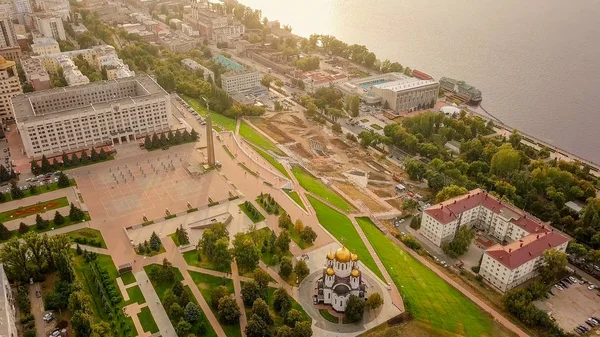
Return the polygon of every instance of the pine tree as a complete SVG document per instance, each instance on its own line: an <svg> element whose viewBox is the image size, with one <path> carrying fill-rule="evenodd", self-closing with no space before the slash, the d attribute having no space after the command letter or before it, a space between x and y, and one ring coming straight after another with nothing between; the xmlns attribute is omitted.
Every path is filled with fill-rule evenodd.
<svg viewBox="0 0 600 337"><path fill-rule="evenodd" d="M54 224L58 226L59 226L65 223L65 219L57 210L55 213L54 220Z"/></svg>
<svg viewBox="0 0 600 337"><path fill-rule="evenodd" d="M24 194L22 190L17 186L15 182L12 182L11 185L11 191L10 191L12 199L20 199L24 197Z"/></svg>
<svg viewBox="0 0 600 337"><path fill-rule="evenodd" d="M173 134L171 130L169 130L167 136L167 143L170 145L174 145L174 143L175 145L174 140L175 142Z"/></svg>
<svg viewBox="0 0 600 337"><path fill-rule="evenodd" d="M151 145L153 145L152 140L151 142L150 136L146 135L145 139L144 140L144 145L145 149L149 150L150 149L154 146Z"/></svg>
<svg viewBox="0 0 600 337"><path fill-rule="evenodd" d="M188 129L184 130L183 135L183 141L185 142L189 142L191 140L191 136L189 132L186 130Z"/></svg>
<svg viewBox="0 0 600 337"><path fill-rule="evenodd" d="M191 140L196 141L199 137L198 133L193 129L192 129L191 133L190 137L191 135Z"/></svg>
<svg viewBox="0 0 600 337"><path fill-rule="evenodd" d="M36 160L32 160L31 163L31 172L35 175L39 175L41 173L41 169ZM2 167L4 167L3 165Z"/></svg>
<svg viewBox="0 0 600 337"><path fill-rule="evenodd" d="M159 251L162 244L160 239L155 232L153 232L150 238L150 245L151 249L155 251Z"/></svg>
<svg viewBox="0 0 600 337"><path fill-rule="evenodd" d="M41 161L41 173L45 173L44 174L52 171L52 169L51 165L49 161L46 157L47 156L43 155Z"/></svg>
<svg viewBox="0 0 600 337"><path fill-rule="evenodd" d="M37 194L37 189L35 185L29 185L28 189L30 194L30 195L34 195Z"/></svg>
<svg viewBox="0 0 600 337"><path fill-rule="evenodd" d="M92 146L91 153L91 159L94 163L95 162L100 158L98 158L98 154L95 148L93 147Z"/></svg>
<svg viewBox="0 0 600 337"><path fill-rule="evenodd" d="M80 157L81 164L87 164L90 159L88 153L87 155L87 150L83 150L82 152L81 150L81 159Z"/></svg>
<svg viewBox="0 0 600 337"><path fill-rule="evenodd" d="M72 203L71 203L70 207L69 216L70 220L76 222L83 220L85 216L85 214L82 210L77 207Z"/></svg>
<svg viewBox="0 0 600 337"><path fill-rule="evenodd" d="M174 144L179 144L183 141L183 137L181 132L179 131L181 130L176 130L175 134L174 135Z"/></svg>
<svg viewBox="0 0 600 337"><path fill-rule="evenodd" d="M163 147L167 145L168 143L167 138L166 138L164 133L161 133L159 141L160 142L160 146Z"/></svg>
<svg viewBox="0 0 600 337"><path fill-rule="evenodd" d="M68 167L71 165L70 159L69 158L67 154L63 152L62 157L63 166Z"/></svg>
<svg viewBox="0 0 600 337"><path fill-rule="evenodd" d="M54 157L52 161L52 169L54 170L59 168L60 167L60 163L58 162L56 157Z"/></svg>
<svg viewBox="0 0 600 337"><path fill-rule="evenodd" d="M152 141L152 146L149 148L151 149L160 147L160 142L159 138L155 133L154 135L153 133L151 143Z"/></svg>
<svg viewBox="0 0 600 337"><path fill-rule="evenodd" d="M10 174L3 165L0 165L0 181L2 181L2 182L10 180Z"/></svg>
<svg viewBox="0 0 600 337"><path fill-rule="evenodd" d="M80 164L80 160L76 153L72 153L71 156L71 166L79 166Z"/></svg>
<svg viewBox="0 0 600 337"><path fill-rule="evenodd" d="M70 185L70 181L68 177L62 172L60 172L58 178L57 184L59 188L63 188L71 186Z"/></svg>

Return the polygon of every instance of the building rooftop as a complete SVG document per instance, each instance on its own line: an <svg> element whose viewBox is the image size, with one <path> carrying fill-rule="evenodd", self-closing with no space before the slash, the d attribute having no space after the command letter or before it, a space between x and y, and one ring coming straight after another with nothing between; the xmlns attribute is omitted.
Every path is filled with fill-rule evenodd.
<svg viewBox="0 0 600 337"><path fill-rule="evenodd" d="M231 70L236 71L241 71L245 69L246 68L235 61L220 54L213 56L214 61L222 65Z"/></svg>
<svg viewBox="0 0 600 337"><path fill-rule="evenodd" d="M511 270L516 268L542 255L544 251L561 245L569 241L570 239L557 232L550 231L545 233L531 234L518 241L513 242L505 246L498 244L495 245L486 250L485 253L501 263Z"/></svg>
<svg viewBox="0 0 600 337"><path fill-rule="evenodd" d="M41 37L33 39L33 42L32 47L34 46L38 46L42 47L45 46L49 46L58 45L58 43L55 39L46 37Z"/></svg>
<svg viewBox="0 0 600 337"><path fill-rule="evenodd" d="M224 79L231 78L237 76L246 74L250 74L254 73L258 74L259 73L255 70L251 69L244 69L246 70L234 71L230 71L226 73L222 74L221 78Z"/></svg>
<svg viewBox="0 0 600 337"><path fill-rule="evenodd" d="M402 79L384 83L373 85L375 88L391 90L397 92L409 89L417 88L437 83L433 80L422 80L417 78L407 77L406 79Z"/></svg>
<svg viewBox="0 0 600 337"><path fill-rule="evenodd" d="M167 95L166 91L161 87L148 75L141 76L121 78L113 80L96 82L70 87L63 87L29 93L20 94L12 98L12 102L15 112L15 119L19 122L29 122L49 119L50 118L80 113L104 108L112 104L137 102ZM113 93L112 99L106 100L98 98L93 102L75 102L73 106L68 108L57 108L44 112L36 111L36 106L59 96L74 95L90 91L91 88L93 92ZM135 96L126 96L114 90L113 84L116 83L123 87L135 85Z"/></svg>

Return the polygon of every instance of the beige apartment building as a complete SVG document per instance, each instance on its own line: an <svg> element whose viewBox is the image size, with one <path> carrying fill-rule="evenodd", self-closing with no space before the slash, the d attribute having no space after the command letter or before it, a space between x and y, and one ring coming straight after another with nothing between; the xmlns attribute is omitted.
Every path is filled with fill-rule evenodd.
<svg viewBox="0 0 600 337"><path fill-rule="evenodd" d="M29 93L16 96L12 101L15 111L15 117L27 156L31 158L77 150L101 144L115 144L134 141L139 137L168 130L172 124L171 107L168 94L150 76L138 76L86 84L74 87L57 88L45 91Z"/></svg>
<svg viewBox="0 0 600 337"><path fill-rule="evenodd" d="M10 98L23 92L20 83L15 62L7 60L0 56L0 117L2 121L4 121L13 119L13 109Z"/></svg>
<svg viewBox="0 0 600 337"><path fill-rule="evenodd" d="M231 71L224 74L221 77L222 88L229 94L244 93L249 91L254 88L260 87L260 83L261 77L257 71L253 70L244 70L240 71Z"/></svg>

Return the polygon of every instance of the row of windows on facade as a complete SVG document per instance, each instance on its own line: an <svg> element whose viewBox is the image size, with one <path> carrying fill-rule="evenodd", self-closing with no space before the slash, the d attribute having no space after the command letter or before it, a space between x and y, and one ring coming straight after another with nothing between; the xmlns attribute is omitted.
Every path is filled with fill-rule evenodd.
<svg viewBox="0 0 600 337"><path fill-rule="evenodd" d="M40 132L30 131L28 128L28 132L30 139L34 140L38 138L35 136L45 136L47 131L38 131ZM125 126L125 127L132 126L144 126L147 124L143 121L139 123L133 123L129 122L119 123L118 127ZM61 135L65 133L61 127L56 129L48 132L48 136ZM155 122L161 120L166 121L168 116L160 116L154 118ZM117 128L113 125L108 125L109 130L113 130ZM153 119L149 118L146 120L151 126ZM107 129L106 127L100 127L100 131L106 131ZM82 130L89 130L89 127L83 127ZM94 130L98 130L98 128L94 128ZM113 124L115 123L110 123Z"/></svg>
<svg viewBox="0 0 600 337"><path fill-rule="evenodd" d="M134 123L148 121L161 119L165 119L168 117L163 113L155 113L149 116L145 115L146 118L138 118L135 115L127 117L112 119L114 118L98 119L97 123L94 119L88 121L87 119L67 121L58 121L53 124L48 124L32 125L27 127L27 131L31 134L36 132L45 133L45 129L52 131L61 131L63 126L70 129L79 128L85 128L90 126L97 127L98 123L111 124Z"/></svg>

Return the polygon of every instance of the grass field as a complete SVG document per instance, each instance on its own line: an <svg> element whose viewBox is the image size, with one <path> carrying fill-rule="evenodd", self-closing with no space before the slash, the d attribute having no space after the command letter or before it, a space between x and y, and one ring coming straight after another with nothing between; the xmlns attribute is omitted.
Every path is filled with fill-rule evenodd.
<svg viewBox="0 0 600 337"><path fill-rule="evenodd" d="M278 155L282 156L286 156L275 144L266 138L251 126L244 121L241 121L240 128L239 132L241 136L245 138L254 144L260 147L265 150L269 151L269 150Z"/></svg>
<svg viewBox="0 0 600 337"><path fill-rule="evenodd" d="M173 282L157 282L159 281L150 277L152 269L157 268L162 268L162 265L154 264L143 267L149 277L152 284L159 298L162 302L165 292L173 287ZM196 333L197 331L198 324L203 323L206 328L206 333L202 336L211 337L215 337L217 336L214 330L205 315L204 313L195 325L194 323L191 333ZM188 294L189 301L198 305L197 301L190 289L189 286L185 285L184 289ZM175 275L175 280L179 281L183 280L183 276L178 268L172 267L173 271ZM175 325L178 323L172 321L173 325Z"/></svg>
<svg viewBox="0 0 600 337"><path fill-rule="evenodd" d="M344 215L340 213L316 199L307 195L307 197L312 206L315 210L319 222L324 228L341 242L343 242L348 249L357 254L360 260L374 273L382 280L384 280L383 276L359 235L351 221Z"/></svg>
<svg viewBox="0 0 600 337"><path fill-rule="evenodd" d="M330 322L337 323L339 322L339 318L335 316L332 315L329 311L324 309L320 309L319 312L323 318Z"/></svg>
<svg viewBox="0 0 600 337"><path fill-rule="evenodd" d="M141 304L146 303L146 301L138 285L135 285L135 286L127 288L126 290L128 294L130 299L128 299L130 300L125 302L125 306L130 304L135 303Z"/></svg>
<svg viewBox="0 0 600 337"><path fill-rule="evenodd" d="M343 210L350 212L354 210L354 209L346 200L329 188L323 183L318 179L314 177L300 166L294 165L292 168L292 172L302 187L309 192L313 193L318 196L326 200L333 205Z"/></svg>
<svg viewBox="0 0 600 337"><path fill-rule="evenodd" d="M126 285L136 282L135 276L134 276L132 272L129 272L125 273L120 275L120 276L125 286Z"/></svg>
<svg viewBox="0 0 600 337"><path fill-rule="evenodd" d="M254 217L249 211L244 203L240 204L238 206L248 217L254 223L256 223L264 220L265 218L257 208L258 213L258 217Z"/></svg>
<svg viewBox="0 0 600 337"><path fill-rule="evenodd" d="M207 302L210 307L212 290L217 287L222 285L226 287L231 295L234 291L232 279L223 278L205 274L191 271L188 271L201 293L206 302ZM239 324L231 325L227 325L221 324L226 336L237 336L241 337L242 336ZM211 311L217 316L217 310L211 306Z"/></svg>
<svg viewBox="0 0 600 337"><path fill-rule="evenodd" d="M145 307L141 309L141 310L137 315L144 332L148 332L153 334L158 332L160 330L159 329L148 307Z"/></svg>
<svg viewBox="0 0 600 337"><path fill-rule="evenodd" d="M229 266L224 269L219 269L205 256L199 251L193 250L182 253L183 256L188 265L207 269L231 273L231 267ZM200 260L198 260L198 254L200 254Z"/></svg>
<svg viewBox="0 0 600 337"><path fill-rule="evenodd" d="M202 116L207 116L210 112L211 120L212 118L213 128L217 125L227 130L234 131L235 129L236 121L233 119L220 114L213 111L207 111L205 107L200 104L199 100L183 95L180 96L194 109Z"/></svg>
<svg viewBox="0 0 600 337"><path fill-rule="evenodd" d="M46 193L54 191L59 189L57 182L52 182L54 183L47 184L43 186L37 186L37 193L33 194L30 193L29 189L27 189L23 190L24 194L23 198L16 200L20 200L29 197ZM4 194L6 202L11 201L13 200L12 196L10 192ZM76 182L75 179L70 179L71 186L76 186ZM10 189L10 186L7 187Z"/></svg>
<svg viewBox="0 0 600 337"><path fill-rule="evenodd" d="M90 240L94 240L100 243L100 248L102 248L106 249L107 247L100 231L95 229L89 228L82 228L65 234L74 239L78 238Z"/></svg>
<svg viewBox="0 0 600 337"><path fill-rule="evenodd" d="M256 152L274 167L283 175L289 179L291 180L291 178L288 173L285 169L283 165L279 162L272 156L268 153L261 149L256 146L250 145Z"/></svg>
<svg viewBox="0 0 600 337"><path fill-rule="evenodd" d="M286 189L282 190L295 201L300 207L306 211L306 207L302 201L298 193L298 192Z"/></svg>
<svg viewBox="0 0 600 337"><path fill-rule="evenodd" d="M356 218L358 222L391 276L394 282L402 294L406 308L416 319L429 324L433 330L439 330L471 337L480 336L508 336L508 334L492 324L492 320L472 302L458 291L447 283L401 248L396 245L379 231L369 218Z"/></svg>
<svg viewBox="0 0 600 337"><path fill-rule="evenodd" d="M305 249L309 247L313 246L313 244L310 244L303 241L300 237L299 233L295 233L297 232L292 229L289 232L291 238L296 245L302 249Z"/></svg>
<svg viewBox="0 0 600 337"><path fill-rule="evenodd" d="M59 198L22 207L3 212L0 213L0 222L5 222L22 218L40 213L47 212L51 210L69 206L68 198L64 197ZM47 214L54 214L51 212Z"/></svg>

